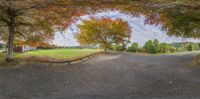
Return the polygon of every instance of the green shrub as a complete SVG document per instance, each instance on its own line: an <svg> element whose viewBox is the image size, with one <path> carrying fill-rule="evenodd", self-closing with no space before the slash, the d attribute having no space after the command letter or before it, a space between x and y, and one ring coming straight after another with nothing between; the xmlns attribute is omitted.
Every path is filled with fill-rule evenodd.
<svg viewBox="0 0 200 99"><path fill-rule="evenodd" d="M118 45L115 47L116 52L117 51L124 51L125 50L122 46Z"/></svg>
<svg viewBox="0 0 200 99"><path fill-rule="evenodd" d="M118 44L119 45L114 45L109 48L111 50L118 51L122 51L126 50L124 47Z"/></svg>
<svg viewBox="0 0 200 99"><path fill-rule="evenodd" d="M166 43L161 43L160 46L160 52L163 53L168 53L169 51L169 45Z"/></svg>
<svg viewBox="0 0 200 99"><path fill-rule="evenodd" d="M169 50L170 53L175 53L176 52L176 48L174 47L170 47Z"/></svg>
<svg viewBox="0 0 200 99"><path fill-rule="evenodd" d="M129 46L127 51L130 52L137 52L139 48L139 47L138 43L133 43L130 47Z"/></svg>
<svg viewBox="0 0 200 99"><path fill-rule="evenodd" d="M194 46L190 43L187 47L188 52L189 51L193 51L194 50Z"/></svg>
<svg viewBox="0 0 200 99"><path fill-rule="evenodd" d="M3 44L0 44L0 49L4 48L3 47Z"/></svg>

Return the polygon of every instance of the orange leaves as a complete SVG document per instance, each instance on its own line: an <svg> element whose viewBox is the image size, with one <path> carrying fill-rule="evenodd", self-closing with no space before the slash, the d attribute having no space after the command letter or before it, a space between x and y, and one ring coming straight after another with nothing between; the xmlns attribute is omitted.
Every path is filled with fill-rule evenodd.
<svg viewBox="0 0 200 99"><path fill-rule="evenodd" d="M91 45L89 44L95 45L99 44L104 47L112 44L113 43L121 43L125 41L126 39L130 37L131 31L129 26L127 22L126 22L121 19L117 19L113 20L109 18L104 18L96 19L98 18L93 18L90 20L83 20L83 24L78 26L80 30L80 32L77 38L80 43L80 44L85 45Z"/></svg>
<svg viewBox="0 0 200 99"><path fill-rule="evenodd" d="M112 22L112 19L108 18L103 18L98 21L100 22L108 23Z"/></svg>
<svg viewBox="0 0 200 99"><path fill-rule="evenodd" d="M85 15L85 12L80 10L78 11L76 11L72 13L72 16L76 16L77 17Z"/></svg>

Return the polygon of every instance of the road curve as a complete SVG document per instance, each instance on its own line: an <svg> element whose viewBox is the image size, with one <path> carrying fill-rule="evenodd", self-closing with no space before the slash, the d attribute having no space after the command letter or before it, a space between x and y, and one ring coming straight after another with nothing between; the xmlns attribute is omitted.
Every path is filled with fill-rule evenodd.
<svg viewBox="0 0 200 99"><path fill-rule="evenodd" d="M126 53L114 53L106 55L99 55L93 58L82 63L71 65L53 65L37 64L35 63L28 66L0 68L0 99L199 99L200 95L200 68L190 68L188 64L192 61L192 57L198 54L200 52L195 52L193 53L186 53L166 55L145 55Z"/></svg>

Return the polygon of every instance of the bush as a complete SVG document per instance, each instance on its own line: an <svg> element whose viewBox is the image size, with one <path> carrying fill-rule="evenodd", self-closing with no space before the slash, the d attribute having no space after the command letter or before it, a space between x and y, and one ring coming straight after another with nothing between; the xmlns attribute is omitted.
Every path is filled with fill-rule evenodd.
<svg viewBox="0 0 200 99"><path fill-rule="evenodd" d="M137 52L139 48L139 47L138 43L133 43L128 49L127 51L130 52Z"/></svg>
<svg viewBox="0 0 200 99"><path fill-rule="evenodd" d="M160 46L160 52L163 53L168 53L169 51L169 45L166 43L161 43Z"/></svg>
<svg viewBox="0 0 200 99"><path fill-rule="evenodd" d="M114 45L108 49L118 51L122 51L127 50L125 48L120 45Z"/></svg>
<svg viewBox="0 0 200 99"><path fill-rule="evenodd" d="M118 45L117 45L115 50L118 51L124 51L125 50L122 46Z"/></svg>
<svg viewBox="0 0 200 99"><path fill-rule="evenodd" d="M114 47L112 45L110 48L109 46L109 50L114 50Z"/></svg>
<svg viewBox="0 0 200 99"><path fill-rule="evenodd" d="M176 52L176 48L174 47L170 47L169 52L171 53L175 53Z"/></svg>
<svg viewBox="0 0 200 99"><path fill-rule="evenodd" d="M4 48L3 47L3 44L0 44L0 49Z"/></svg>
<svg viewBox="0 0 200 99"><path fill-rule="evenodd" d="M193 45L190 43L187 47L188 52L189 51L193 51L194 49Z"/></svg>

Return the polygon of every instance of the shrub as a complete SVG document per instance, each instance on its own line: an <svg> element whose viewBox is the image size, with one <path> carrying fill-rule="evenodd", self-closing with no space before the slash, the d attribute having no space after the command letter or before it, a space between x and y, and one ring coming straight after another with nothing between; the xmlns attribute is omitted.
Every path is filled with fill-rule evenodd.
<svg viewBox="0 0 200 99"><path fill-rule="evenodd" d="M170 47L169 50L170 53L175 53L176 52L176 48L174 47Z"/></svg>
<svg viewBox="0 0 200 99"><path fill-rule="evenodd" d="M3 44L0 44L0 49L4 48L3 47Z"/></svg>
<svg viewBox="0 0 200 99"><path fill-rule="evenodd" d="M166 43L161 43L160 46L160 51L161 53L165 53L169 52L169 45Z"/></svg>
<svg viewBox="0 0 200 99"><path fill-rule="evenodd" d="M111 47L110 48L111 50L120 51L124 51L125 49L125 48L118 44L119 45L114 45Z"/></svg>
<svg viewBox="0 0 200 99"><path fill-rule="evenodd" d="M122 46L118 45L116 47L116 51L124 51L125 50Z"/></svg>
<svg viewBox="0 0 200 99"><path fill-rule="evenodd" d="M190 43L187 47L188 52L189 51L193 51L194 50L194 46Z"/></svg>
<svg viewBox="0 0 200 99"><path fill-rule="evenodd" d="M128 49L127 51L132 52L137 52L139 48L139 47L138 43L133 43Z"/></svg>

